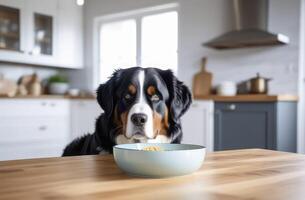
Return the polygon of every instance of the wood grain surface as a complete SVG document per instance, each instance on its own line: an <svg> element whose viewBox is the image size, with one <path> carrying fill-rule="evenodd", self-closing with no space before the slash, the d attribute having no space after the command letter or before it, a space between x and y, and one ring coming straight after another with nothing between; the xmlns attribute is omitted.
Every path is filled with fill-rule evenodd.
<svg viewBox="0 0 305 200"><path fill-rule="evenodd" d="M39 159L11 161L0 162L0 199L134 199L203 199L207 200L214 199L230 200L255 199L262 199L275 200L286 199L290 200L299 199L305 199L305 156L296 154L256 149L246 150L225 151L208 154L207 158L201 169L193 174L179 177L159 179L153 179L130 177L126 175L117 168L111 155L103 156L89 156Z"/></svg>
<svg viewBox="0 0 305 200"><path fill-rule="evenodd" d="M211 93L213 74L207 71L206 70L206 65L207 59L205 56L203 59L202 57L201 70L201 71L195 74L193 78L193 85L192 89L194 97L195 96L206 95L210 95Z"/></svg>

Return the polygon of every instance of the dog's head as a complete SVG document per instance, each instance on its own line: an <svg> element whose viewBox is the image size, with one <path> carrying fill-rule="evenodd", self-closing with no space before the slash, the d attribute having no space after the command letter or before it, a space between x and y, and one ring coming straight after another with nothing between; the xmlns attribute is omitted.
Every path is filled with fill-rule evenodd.
<svg viewBox="0 0 305 200"><path fill-rule="evenodd" d="M100 85L97 91L97 99L112 127L115 131L110 136L115 144L125 143L146 142L164 142L169 143L175 141L177 137L181 138L182 131L172 130L177 128L177 124L180 129L180 118L190 106L192 100L190 92L186 86L176 78L170 70L162 70L154 68L144 68L136 67L132 68L117 70L105 84Z"/></svg>

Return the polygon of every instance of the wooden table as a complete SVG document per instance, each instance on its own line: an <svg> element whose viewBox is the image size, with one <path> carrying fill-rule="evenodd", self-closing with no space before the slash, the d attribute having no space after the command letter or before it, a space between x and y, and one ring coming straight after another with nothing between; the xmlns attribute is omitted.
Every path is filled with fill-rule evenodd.
<svg viewBox="0 0 305 200"><path fill-rule="evenodd" d="M287 153L265 150L254 149L248 150L225 151L209 154L202 168L194 174L180 177L160 179L150 179L130 177L121 172L116 166L113 160L112 156L90 156L25 160L0 162L0 199L114 199L207 199L230 199L234 200L249 199L286 199L290 200L299 199L305 200L305 156L296 154Z"/></svg>

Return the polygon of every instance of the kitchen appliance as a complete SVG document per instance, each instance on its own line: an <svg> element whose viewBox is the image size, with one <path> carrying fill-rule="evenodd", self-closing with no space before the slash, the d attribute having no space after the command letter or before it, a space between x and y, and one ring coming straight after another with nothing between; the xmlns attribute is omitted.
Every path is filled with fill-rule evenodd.
<svg viewBox="0 0 305 200"><path fill-rule="evenodd" d="M198 96L208 95L211 93L212 77L213 77L211 73L207 71L206 70L206 65L207 59L205 56L203 59L202 57L201 70L201 71L194 76L193 81L193 94L195 97Z"/></svg>
<svg viewBox="0 0 305 200"><path fill-rule="evenodd" d="M285 44L289 43L289 38L283 34L277 33L272 33L267 30L268 12L268 8L269 0L233 0L233 6L235 18L235 30L224 34L204 44L206 46L217 49L227 49L248 47L270 45L274 45Z"/></svg>
<svg viewBox="0 0 305 200"><path fill-rule="evenodd" d="M253 78L250 79L250 93L255 94L267 94L268 92L268 82L273 79L267 78L265 78L261 77L259 73L257 73L257 76Z"/></svg>
<svg viewBox="0 0 305 200"><path fill-rule="evenodd" d="M237 91L237 87L235 83L231 81L225 81L223 82L218 85L216 90L217 94L217 95L226 96L232 96L236 95Z"/></svg>

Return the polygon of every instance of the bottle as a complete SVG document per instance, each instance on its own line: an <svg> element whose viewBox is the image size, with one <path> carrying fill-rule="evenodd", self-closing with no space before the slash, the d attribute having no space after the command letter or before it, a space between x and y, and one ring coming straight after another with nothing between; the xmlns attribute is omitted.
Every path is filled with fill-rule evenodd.
<svg viewBox="0 0 305 200"><path fill-rule="evenodd" d="M30 86L30 95L36 96L40 96L42 92L42 87L38 77L36 73L34 73L32 77L32 80Z"/></svg>

